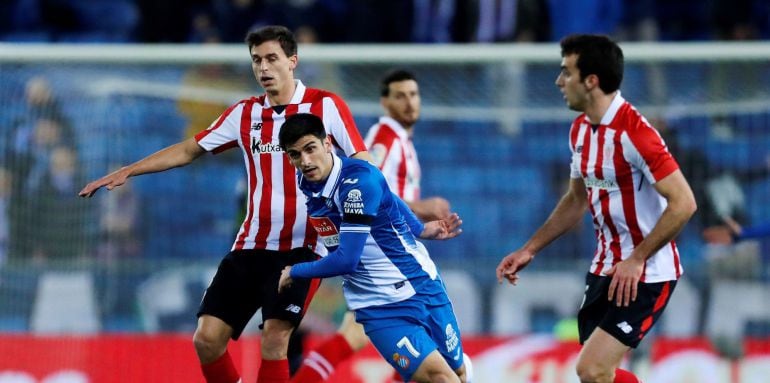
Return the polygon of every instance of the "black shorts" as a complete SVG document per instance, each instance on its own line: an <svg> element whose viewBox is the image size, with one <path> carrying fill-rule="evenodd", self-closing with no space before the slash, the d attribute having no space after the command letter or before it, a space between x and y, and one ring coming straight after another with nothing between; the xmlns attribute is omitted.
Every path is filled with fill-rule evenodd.
<svg viewBox="0 0 770 383"><path fill-rule="evenodd" d="M302 319L308 306L320 283L320 279L297 279L284 293L278 294L278 282L283 268L288 265L316 260L318 256L309 249L297 248L287 252L264 250L239 250L233 251L223 258L213 279L203 296L197 316L210 315L222 320L233 328L232 339L238 339L244 328L259 308L262 308L262 320L277 319L290 321L296 328Z"/></svg>
<svg viewBox="0 0 770 383"><path fill-rule="evenodd" d="M586 279L586 290L578 316L579 338L581 345L588 339L597 326L610 334L624 344L632 348L636 348L642 339L657 321L667 304L676 285L677 280L655 283L638 283L637 300L630 302L628 307L618 307L614 298L612 302L607 300L611 278L606 276L597 276L588 272Z"/></svg>

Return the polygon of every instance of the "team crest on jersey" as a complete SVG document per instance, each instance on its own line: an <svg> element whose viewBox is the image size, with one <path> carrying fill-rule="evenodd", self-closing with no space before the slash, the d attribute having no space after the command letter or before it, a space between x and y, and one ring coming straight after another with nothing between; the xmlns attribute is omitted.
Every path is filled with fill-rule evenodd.
<svg viewBox="0 0 770 383"><path fill-rule="evenodd" d="M361 193L359 189L353 189L348 192L346 199L343 204L343 209L344 213L349 214L364 214L364 205Z"/></svg>
<svg viewBox="0 0 770 383"><path fill-rule="evenodd" d="M308 220L318 234L325 246L330 247L339 246L339 232L337 228L329 217L309 217Z"/></svg>
<svg viewBox="0 0 770 383"><path fill-rule="evenodd" d="M406 356L398 353L394 353L392 357L393 361L401 368L405 370L409 368L410 363L410 359Z"/></svg>

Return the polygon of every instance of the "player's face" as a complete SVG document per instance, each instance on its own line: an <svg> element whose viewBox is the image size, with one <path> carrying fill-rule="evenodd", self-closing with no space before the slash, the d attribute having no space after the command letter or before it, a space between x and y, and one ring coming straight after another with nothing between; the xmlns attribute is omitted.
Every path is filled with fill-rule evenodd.
<svg viewBox="0 0 770 383"><path fill-rule="evenodd" d="M381 103L387 114L406 128L412 127L418 119L420 114L421 101L418 84L413 80L406 80L402 81L389 83L389 92L387 96L381 97Z"/></svg>
<svg viewBox="0 0 770 383"><path fill-rule="evenodd" d="M306 135L301 138L291 145L286 148L286 152L292 165L302 172L303 176L309 181L314 182L320 182L328 178L332 168L333 160L331 155L332 147L328 137L322 140L312 135Z"/></svg>
<svg viewBox="0 0 770 383"><path fill-rule="evenodd" d="M289 91L294 80L293 72L297 64L297 55L287 57L280 45L279 41L266 41L259 45L256 45L251 48L252 68L255 76L257 80L267 93L274 96Z"/></svg>
<svg viewBox="0 0 770 383"><path fill-rule="evenodd" d="M572 54L564 57L561 62L561 69L555 83L559 88L569 108L576 111L584 111L587 100L588 91L583 80L581 82L579 70L577 67L577 54Z"/></svg>

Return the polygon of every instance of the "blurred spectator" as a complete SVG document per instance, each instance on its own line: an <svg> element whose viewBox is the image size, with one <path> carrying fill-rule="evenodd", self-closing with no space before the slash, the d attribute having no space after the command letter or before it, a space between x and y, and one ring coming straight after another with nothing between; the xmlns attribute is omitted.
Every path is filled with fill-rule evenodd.
<svg viewBox="0 0 770 383"><path fill-rule="evenodd" d="M31 206L31 211L26 212L32 224L29 240L31 240L31 256L34 261L41 262L56 259L81 257L85 255L87 219L87 202L75 197L83 178L77 170L81 168L77 163L77 155L72 149L64 146L57 146L50 150L49 163L42 181L38 187L28 193L27 197L35 202Z"/></svg>
<svg viewBox="0 0 770 383"><path fill-rule="evenodd" d="M659 29L656 17L656 13L655 0L623 0L621 23L617 32L617 37L622 40L631 41L654 41L659 39Z"/></svg>
<svg viewBox="0 0 770 383"><path fill-rule="evenodd" d="M242 42L248 31L258 24L263 24L267 25L267 21L263 16L266 6L266 0L212 0L212 6L214 19L222 41L231 43Z"/></svg>
<svg viewBox="0 0 770 383"><path fill-rule="evenodd" d="M141 208L139 199L134 192L131 184L127 184L120 188L117 188L104 195L101 201L100 216L100 242L97 257L108 262L124 258L138 257L141 253L141 243L139 239L138 227Z"/></svg>
<svg viewBox="0 0 770 383"><path fill-rule="evenodd" d="M547 0L478 0L478 26L475 38L479 42L501 42L505 41L536 42L548 41L551 33L549 10Z"/></svg>
<svg viewBox="0 0 770 383"><path fill-rule="evenodd" d="M174 0L136 0L140 15L140 20L137 33L139 40L143 42L158 43L177 43L186 42L190 36L192 25L192 20L196 10L206 8L208 0L192 0L181 2Z"/></svg>
<svg viewBox="0 0 770 383"><path fill-rule="evenodd" d="M665 0L654 0L655 13L658 23L660 34L660 39L666 41L679 41L706 40L711 37L709 26L709 17L708 12L709 2L700 0L679 0L675 1Z"/></svg>
<svg viewBox="0 0 770 383"><path fill-rule="evenodd" d="M46 259L54 254L69 256L79 255L84 247L84 237L74 232L85 232L87 225L82 221L85 205L76 198L75 181L79 182L74 167L76 160L74 131L63 114L47 79L40 77L34 77L27 81L25 89L25 109L19 114L23 117L16 120L11 127L12 141L9 152L5 154L12 183L10 200L26 200L27 204L12 204L8 207L10 219L9 255L21 257L31 257L38 260Z"/></svg>
<svg viewBox="0 0 770 383"><path fill-rule="evenodd" d="M351 16L348 21L347 38L348 42L392 43L404 43L412 41L414 13L413 2L408 0L393 0L389 1L373 0L358 0L349 2L348 12Z"/></svg>
<svg viewBox="0 0 770 383"><path fill-rule="evenodd" d="M454 41L452 31L452 24L457 14L456 5L457 1L453 0L414 0L414 16L412 30L412 41L419 43L448 43ZM461 15L465 20L469 19L471 15Z"/></svg>
<svg viewBox="0 0 770 383"><path fill-rule="evenodd" d="M612 34L618 30L622 15L623 5L623 0L592 0L572 1L548 0L551 19L556 21L551 23L551 40L558 41L570 33L587 33Z"/></svg>
<svg viewBox="0 0 770 383"><path fill-rule="evenodd" d="M711 10L711 23L714 28L715 38L721 40L752 40L758 38L758 30L752 23L753 0L713 0Z"/></svg>

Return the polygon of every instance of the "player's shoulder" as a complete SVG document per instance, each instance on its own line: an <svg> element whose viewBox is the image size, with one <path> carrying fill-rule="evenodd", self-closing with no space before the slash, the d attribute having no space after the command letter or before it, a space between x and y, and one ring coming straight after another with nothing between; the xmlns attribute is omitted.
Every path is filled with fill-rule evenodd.
<svg viewBox="0 0 770 383"><path fill-rule="evenodd" d="M389 144L399 139L399 134L393 127L388 124L384 122L376 122L370 129L370 134L372 143Z"/></svg>
<svg viewBox="0 0 770 383"><path fill-rule="evenodd" d="M627 132L630 134L644 134L653 133L654 127L649 122L633 105L626 101L618 110L615 119L616 123L614 124L616 128Z"/></svg>
<svg viewBox="0 0 770 383"><path fill-rule="evenodd" d="M321 101L326 98L330 98L334 100L342 100L342 98L335 93L331 91L323 89L317 88L307 87L305 91L305 99L310 102L317 102Z"/></svg>
<svg viewBox="0 0 770 383"><path fill-rule="evenodd" d="M377 180L382 177L382 175L378 168L367 161L354 158L343 158L343 165L341 171L341 178L346 179L357 179L361 182L367 182L373 180Z"/></svg>

